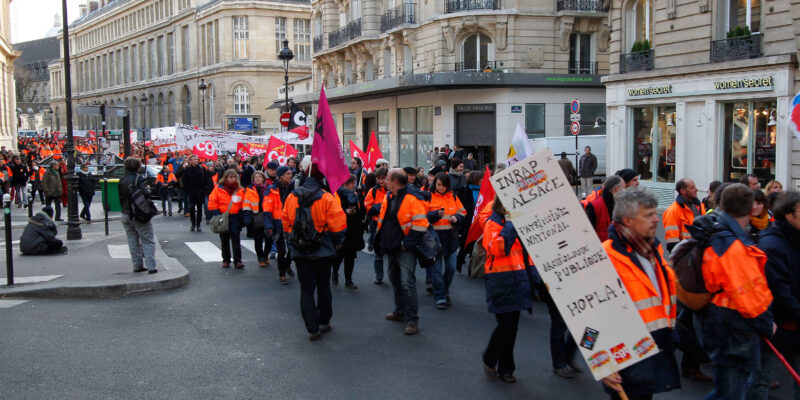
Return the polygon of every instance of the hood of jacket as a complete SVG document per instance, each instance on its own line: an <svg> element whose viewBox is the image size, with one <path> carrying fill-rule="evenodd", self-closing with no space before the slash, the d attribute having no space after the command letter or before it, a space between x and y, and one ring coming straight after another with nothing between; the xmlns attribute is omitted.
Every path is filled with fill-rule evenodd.
<svg viewBox="0 0 800 400"><path fill-rule="evenodd" d="M302 186L294 190L294 194L299 198L297 199L307 204L308 204L321 198L324 191L321 184L314 178L308 176Z"/></svg>
<svg viewBox="0 0 800 400"><path fill-rule="evenodd" d="M55 223L45 212L39 212L29 219L29 223L42 227L46 229L52 229L56 227Z"/></svg>

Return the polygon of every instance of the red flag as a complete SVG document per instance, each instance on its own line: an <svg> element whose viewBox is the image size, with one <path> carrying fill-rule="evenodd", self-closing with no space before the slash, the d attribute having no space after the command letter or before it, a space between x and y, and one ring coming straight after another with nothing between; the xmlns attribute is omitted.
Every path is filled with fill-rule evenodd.
<svg viewBox="0 0 800 400"><path fill-rule="evenodd" d="M305 113L296 105L292 103L290 108L291 110L291 114L289 119L288 130L290 132L296 133L301 140L308 138L309 130L307 124L307 117Z"/></svg>
<svg viewBox="0 0 800 400"><path fill-rule="evenodd" d="M381 151L378 144L377 138L374 131L372 131L367 149L367 160L365 160L365 164L366 168L370 171L374 170L376 166L377 160L383 158Z"/></svg>
<svg viewBox="0 0 800 400"><path fill-rule="evenodd" d="M351 175L348 167L345 162L341 143L331 113L324 89L322 86L318 105L317 118L315 126L315 133L312 146L312 158L313 168L317 168L325 177L330 187L331 191L335 193L338 189Z"/></svg>
<svg viewBox="0 0 800 400"><path fill-rule="evenodd" d="M213 142L209 141L205 141L196 144L193 148L193 154L198 156L200 159L217 160L217 152L216 147Z"/></svg>
<svg viewBox="0 0 800 400"><path fill-rule="evenodd" d="M286 165L286 159L290 156L298 156L298 151L292 146L274 136L271 136L266 149L267 156L265 157L264 164L265 165L271 161L275 161L282 165Z"/></svg>
<svg viewBox="0 0 800 400"><path fill-rule="evenodd" d="M480 225L477 217L484 206L495 197L495 193L490 181L491 173L487 165L484 173L481 184L478 198L475 205L473 219L466 238L465 245L477 240L482 234L483 226Z"/></svg>
<svg viewBox="0 0 800 400"><path fill-rule="evenodd" d="M365 162L364 157L364 152L351 140L349 140L350 153L351 159L358 158L362 160L362 164Z"/></svg>
<svg viewBox="0 0 800 400"><path fill-rule="evenodd" d="M250 149L248 144L246 143L237 143L237 155L240 157L244 157L248 158L251 157Z"/></svg>
<svg viewBox="0 0 800 400"><path fill-rule="evenodd" d="M267 152L267 146L262 143L237 143L237 155L248 158L253 156L257 156L263 154Z"/></svg>

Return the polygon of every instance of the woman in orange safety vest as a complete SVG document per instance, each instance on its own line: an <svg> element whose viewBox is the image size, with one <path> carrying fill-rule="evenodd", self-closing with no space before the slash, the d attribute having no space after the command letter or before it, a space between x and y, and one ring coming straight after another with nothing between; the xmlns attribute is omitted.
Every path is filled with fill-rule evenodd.
<svg viewBox="0 0 800 400"><path fill-rule="evenodd" d="M427 203L428 207L427 217L438 236L442 247L440 254L436 256L436 264L431 267L433 293L437 308L443 310L450 306L449 289L455 273L459 244L458 230L466 216L466 210L459 199L451 190L451 182L447 173L440 172L435 177L431 192L431 200Z"/></svg>
<svg viewBox="0 0 800 400"><path fill-rule="evenodd" d="M231 254L231 249L233 252L233 259L235 268L243 268L240 238L240 234L242 226L250 223L252 216L250 210L243 210L243 205L245 194L245 190L240 186L238 174L235 170L226 170L219 184L215 186L209 197L208 208L213 217L228 212L229 224L229 228L228 232L219 234L222 247L223 268L230 268Z"/></svg>

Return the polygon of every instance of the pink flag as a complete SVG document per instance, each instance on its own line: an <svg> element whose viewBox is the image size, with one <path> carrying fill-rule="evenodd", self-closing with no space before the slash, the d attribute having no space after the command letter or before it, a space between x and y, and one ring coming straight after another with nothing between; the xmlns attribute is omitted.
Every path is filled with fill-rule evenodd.
<svg viewBox="0 0 800 400"><path fill-rule="evenodd" d="M325 93L324 88L322 86L319 100L312 149L312 168L317 168L326 178L332 192L336 192L341 185L350 177L350 172L345 162L341 142L338 136Z"/></svg>

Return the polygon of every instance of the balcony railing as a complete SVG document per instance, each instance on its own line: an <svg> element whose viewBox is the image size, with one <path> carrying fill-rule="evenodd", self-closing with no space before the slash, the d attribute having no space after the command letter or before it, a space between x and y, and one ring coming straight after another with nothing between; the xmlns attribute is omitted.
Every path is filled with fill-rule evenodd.
<svg viewBox="0 0 800 400"><path fill-rule="evenodd" d="M570 61L568 71L569 74L589 74L593 75L597 74L598 66L598 62L576 61Z"/></svg>
<svg viewBox="0 0 800 400"><path fill-rule="evenodd" d="M608 12L608 6L605 1L591 0L557 0L557 11L566 11L589 12L605 13Z"/></svg>
<svg viewBox="0 0 800 400"><path fill-rule="evenodd" d="M651 71L654 67L654 50L648 50L646 51L634 52L620 55L620 73L624 73L638 71Z"/></svg>
<svg viewBox="0 0 800 400"><path fill-rule="evenodd" d="M735 60L761 58L763 47L762 48L763 34L751 34L753 35L717 40L711 42L711 62L713 63L730 61Z"/></svg>
<svg viewBox="0 0 800 400"><path fill-rule="evenodd" d="M475 10L495 10L499 9L499 0L447 0L446 5L446 12L450 13Z"/></svg>
<svg viewBox="0 0 800 400"><path fill-rule="evenodd" d="M457 72L480 71L482 71L488 68L488 69L496 70L496 61L490 61L483 63L486 64L476 69L477 65L476 61L471 61L469 62L457 62L455 65L455 71Z"/></svg>
<svg viewBox="0 0 800 400"><path fill-rule="evenodd" d="M352 21L346 25L333 32L329 32L329 48L333 48L342 44L350 40L357 38L361 36L361 19L357 19Z"/></svg>
<svg viewBox="0 0 800 400"><path fill-rule="evenodd" d="M321 51L323 48L324 43L322 35L319 35L313 38L313 50L315 53Z"/></svg>
<svg viewBox="0 0 800 400"><path fill-rule="evenodd" d="M381 32L385 32L396 27L406 24L415 24L415 4L411 3L407 3L391 9L381 17Z"/></svg>

